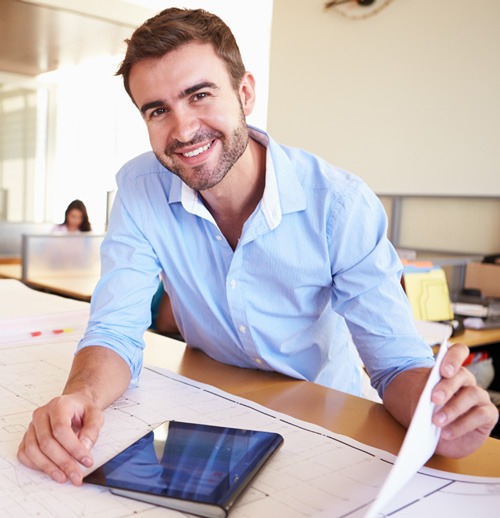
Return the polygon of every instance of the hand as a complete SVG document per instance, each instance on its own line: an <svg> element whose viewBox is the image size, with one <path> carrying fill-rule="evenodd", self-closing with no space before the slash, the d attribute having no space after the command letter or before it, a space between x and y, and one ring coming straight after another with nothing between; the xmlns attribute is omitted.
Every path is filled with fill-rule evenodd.
<svg viewBox="0 0 500 518"><path fill-rule="evenodd" d="M463 344L454 344L446 353L440 367L440 372L442 379L433 389L431 399L437 406L444 405L433 415L433 423L442 428L441 435L436 451L438 454L457 458L466 456L481 446L484 441L488 438L499 417L499 412L491 401L487 392L478 386L472 373L462 365L469 353L469 349Z"/></svg>
<svg viewBox="0 0 500 518"><path fill-rule="evenodd" d="M53 399L47 404L37 409L19 447L17 457L20 462L30 468L41 470L58 482L62 483L69 479L75 485L81 485L83 476L80 465L88 467L93 466L93 460L90 451L96 441L104 420L101 410L87 397L79 395L63 395Z"/></svg>

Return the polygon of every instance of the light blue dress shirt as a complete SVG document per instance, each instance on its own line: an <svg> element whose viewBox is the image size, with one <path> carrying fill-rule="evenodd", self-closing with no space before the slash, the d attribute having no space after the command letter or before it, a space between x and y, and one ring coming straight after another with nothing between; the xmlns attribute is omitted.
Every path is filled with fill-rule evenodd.
<svg viewBox="0 0 500 518"><path fill-rule="evenodd" d="M263 132L250 127L251 137L267 146L266 184L262 200L245 224L237 248L232 250L198 194L160 164L151 151L128 162L117 175L118 189L102 251L102 277L92 297L89 327L79 346L100 345L113 349L129 363L133 378L139 377L143 355L143 334L150 324L150 304L161 272L181 334L188 344L203 351L216 360L243 367L275 371L354 394L360 395L359 359L352 345L353 341L380 396L394 376L405 369L433 365L432 351L416 332L410 307L400 283L402 267L396 252L386 237L387 228L385 212L377 197L360 179L302 150L279 145Z"/></svg>

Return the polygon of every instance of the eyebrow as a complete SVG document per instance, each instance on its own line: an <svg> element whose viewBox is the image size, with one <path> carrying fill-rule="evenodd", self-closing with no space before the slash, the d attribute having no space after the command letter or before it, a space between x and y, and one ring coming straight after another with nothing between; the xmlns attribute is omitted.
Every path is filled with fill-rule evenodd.
<svg viewBox="0 0 500 518"><path fill-rule="evenodd" d="M177 98L181 99L194 93L202 89L206 88L214 90L219 90L219 87L215 83L206 81L191 86L180 92ZM163 106L166 104L165 101L159 100L146 103L140 107L140 112L144 115L149 110Z"/></svg>
<svg viewBox="0 0 500 518"><path fill-rule="evenodd" d="M180 93L179 98L183 98L184 97L192 94L199 90L206 88L214 90L218 90L219 88L215 83L206 81L194 85L185 89L185 90Z"/></svg>
<svg viewBox="0 0 500 518"><path fill-rule="evenodd" d="M140 111L142 115L146 115L145 114L148 110L162 106L165 104L163 101L159 100L155 101L154 101L147 103L146 103L140 107Z"/></svg>

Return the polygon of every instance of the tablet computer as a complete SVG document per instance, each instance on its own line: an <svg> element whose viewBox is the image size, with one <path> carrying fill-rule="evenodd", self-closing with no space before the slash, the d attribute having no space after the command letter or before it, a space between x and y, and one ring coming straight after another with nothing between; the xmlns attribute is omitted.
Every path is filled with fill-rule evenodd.
<svg viewBox="0 0 500 518"><path fill-rule="evenodd" d="M107 487L112 493L205 517L225 517L237 499L270 457L283 443L283 438L279 433L173 421L166 421L142 437L130 446L84 478L84 482Z"/></svg>

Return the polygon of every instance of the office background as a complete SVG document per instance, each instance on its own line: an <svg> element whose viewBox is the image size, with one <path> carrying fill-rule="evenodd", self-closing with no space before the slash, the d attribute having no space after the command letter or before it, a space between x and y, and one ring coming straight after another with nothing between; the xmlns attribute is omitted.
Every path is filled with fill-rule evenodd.
<svg viewBox="0 0 500 518"><path fill-rule="evenodd" d="M357 20L347 18L334 9L323 10L323 0L275 0L272 28L268 128L278 140L316 152L331 162L359 175L380 195L406 195L394 216L399 219L398 244L410 248L472 253L498 253L500 249L500 99L500 61L497 56L500 45L500 2L493 0L464 1L444 0L394 0L374 16ZM389 214L393 211L393 196L381 196Z"/></svg>
<svg viewBox="0 0 500 518"><path fill-rule="evenodd" d="M490 254L500 249L500 172L498 143L500 139L500 63L497 52L500 47L500 3L496 0L478 0L471 2L448 0L394 0L377 14L361 20L348 19L335 9L324 9L324 0L260 0L249 3L238 0L183 2L187 7L204 7L221 15L236 32L247 66L257 75L259 111L250 122L266 127L278 141L310 150L362 177L382 198L390 215L394 195L407 195L402 228L410 246ZM33 91L33 79L17 74L1 74L2 134L0 188L8 189L13 197L22 197L23 203L9 203L7 220L60 221L67 203L76 196L85 199L95 224L104 224L106 191L114 190L114 174L123 161L149 147L142 121L121 88L120 80L111 76L119 59L110 54L95 61L36 79L35 84L44 88ZM105 2L85 2L83 7L108 21L114 15L125 32L159 9L180 3L150 0L149 9L139 9L133 1L109 0ZM11 135L5 121L12 121L12 112L19 114L27 131L22 146L6 146ZM52 8L76 8L69 0L51 0ZM23 92L22 98L12 99L12 83ZM0 0L0 9L8 5L19 0ZM46 128L45 139L40 136L40 129Z"/></svg>
<svg viewBox="0 0 500 518"><path fill-rule="evenodd" d="M0 186L7 198L2 209L0 194L0 211L8 221L62 221L65 208L72 199L79 198L85 202L94 228L99 230L105 224L107 192L115 189L115 174L120 166L134 156L150 149L145 124L125 92L120 78L113 76L125 50L124 38L130 37L134 28L166 6L203 7L220 15L234 29L248 68L254 71L258 82L259 105L252 117L252 123L262 126L266 125L272 2L265 0L253 0L250 12L242 16L241 3L230 0L185 0L181 2L156 0L108 0L104 2L89 0L77 4L69 0L0 0L0 142Z"/></svg>

